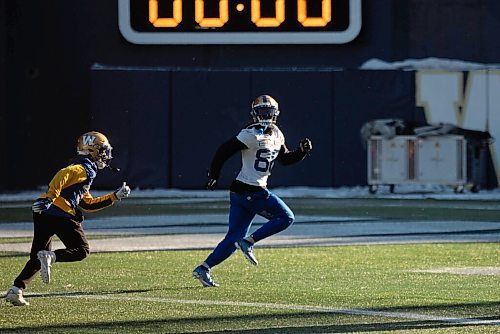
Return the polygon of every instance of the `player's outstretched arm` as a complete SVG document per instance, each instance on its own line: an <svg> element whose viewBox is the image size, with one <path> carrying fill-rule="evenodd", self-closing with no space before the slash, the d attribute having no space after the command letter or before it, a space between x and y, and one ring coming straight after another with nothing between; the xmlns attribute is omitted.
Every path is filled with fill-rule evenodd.
<svg viewBox="0 0 500 334"><path fill-rule="evenodd" d="M282 146L277 158L278 162L283 165L289 165L298 162L302 160L308 155L312 149L312 143L309 138L305 138L300 140L299 144L299 148L298 148L290 152L285 145Z"/></svg>
<svg viewBox="0 0 500 334"><path fill-rule="evenodd" d="M312 150L312 143L310 139L306 137L300 140L299 145L301 151L307 154Z"/></svg>
<svg viewBox="0 0 500 334"><path fill-rule="evenodd" d="M127 182L123 182L122 186L115 191L114 193L117 199L120 200L124 198L126 198L130 195L131 191L130 187L125 183Z"/></svg>
<svg viewBox="0 0 500 334"><path fill-rule="evenodd" d="M124 181L122 186L115 191L109 194L102 196L94 198L88 191L82 196L82 200L80 201L79 206L83 211L88 212L94 212L103 209L112 205L117 201L129 196L131 191L129 186Z"/></svg>
<svg viewBox="0 0 500 334"><path fill-rule="evenodd" d="M206 189L211 191L215 190L217 181L218 180L210 176L210 174L209 173L208 178L206 185Z"/></svg>

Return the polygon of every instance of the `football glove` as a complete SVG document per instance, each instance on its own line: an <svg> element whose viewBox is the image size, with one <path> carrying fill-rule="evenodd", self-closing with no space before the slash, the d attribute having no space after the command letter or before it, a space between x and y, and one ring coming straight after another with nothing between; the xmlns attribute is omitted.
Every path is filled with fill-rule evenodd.
<svg viewBox="0 0 500 334"><path fill-rule="evenodd" d="M120 200L129 196L131 191L130 187L127 184L126 186L126 182L123 182L122 186L114 192L114 193L118 200Z"/></svg>
<svg viewBox="0 0 500 334"><path fill-rule="evenodd" d="M312 143L310 139L308 138L303 138L302 140L301 138L299 145L300 145L300 149L302 152L309 153L312 149Z"/></svg>
<svg viewBox="0 0 500 334"><path fill-rule="evenodd" d="M32 205L32 210L34 213L38 213L40 214L44 211L48 209L52 204L52 200L49 198L38 198Z"/></svg>
<svg viewBox="0 0 500 334"><path fill-rule="evenodd" d="M206 188L207 190L211 190L211 191L215 190L217 181L216 179L212 178L209 177L209 178L206 184Z"/></svg>

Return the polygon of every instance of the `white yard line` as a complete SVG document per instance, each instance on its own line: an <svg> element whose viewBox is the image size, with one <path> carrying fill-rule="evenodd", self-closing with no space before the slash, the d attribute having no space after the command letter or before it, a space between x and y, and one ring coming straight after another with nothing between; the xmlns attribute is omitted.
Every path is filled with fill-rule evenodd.
<svg viewBox="0 0 500 334"><path fill-rule="evenodd" d="M428 321L433 321L449 323L454 323L470 325L500 325L500 320L486 320L470 318L462 318L444 317L408 312L375 311L363 309L348 309L328 307L303 305L264 303L244 302L234 301L200 300L171 299L165 298L116 296L104 295L95 295L59 293L46 294L34 293L27 293L26 297L32 296L51 297L58 297L84 299L103 300L131 301L182 304L189 304L205 306L217 305L221 306L244 307L254 308L277 309L305 311L324 313L346 314L368 316L391 318L398 318Z"/></svg>

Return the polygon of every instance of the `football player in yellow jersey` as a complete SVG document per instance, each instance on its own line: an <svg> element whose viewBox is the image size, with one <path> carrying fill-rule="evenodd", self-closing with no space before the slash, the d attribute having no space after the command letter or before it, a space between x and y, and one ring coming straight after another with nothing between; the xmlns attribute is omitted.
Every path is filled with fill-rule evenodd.
<svg viewBox="0 0 500 334"><path fill-rule="evenodd" d="M131 189L124 182L122 186L114 192L103 196L94 198L89 191L98 170L108 167L112 156L112 148L106 136L99 132L91 131L80 136L77 143L77 157L74 163L58 171L49 184L47 192L41 195L32 205L34 229L34 233L30 257L25 266L6 295L6 300L16 306L26 306L30 304L23 298L23 291L39 271L43 282L49 284L51 277L51 267L56 262L68 262L81 261L90 254L89 245L82 227L83 215L81 210L88 212L96 211L112 205L118 200L128 197ZM58 236L66 248L51 251L51 242L54 235Z"/></svg>

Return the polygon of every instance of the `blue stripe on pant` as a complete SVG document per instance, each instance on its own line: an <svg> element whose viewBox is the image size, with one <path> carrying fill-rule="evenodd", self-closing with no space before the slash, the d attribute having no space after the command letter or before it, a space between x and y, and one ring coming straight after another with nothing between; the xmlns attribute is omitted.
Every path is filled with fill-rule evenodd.
<svg viewBox="0 0 500 334"><path fill-rule="evenodd" d="M232 192L230 194L230 201L229 224L228 231L225 237L207 258L204 262L211 268L221 263L234 253L236 249L235 242L247 236L253 220L256 214L270 220L252 234L254 240L257 242L282 231L292 225L295 219L293 212L290 209L280 198L266 189L262 191L251 193L239 194Z"/></svg>

